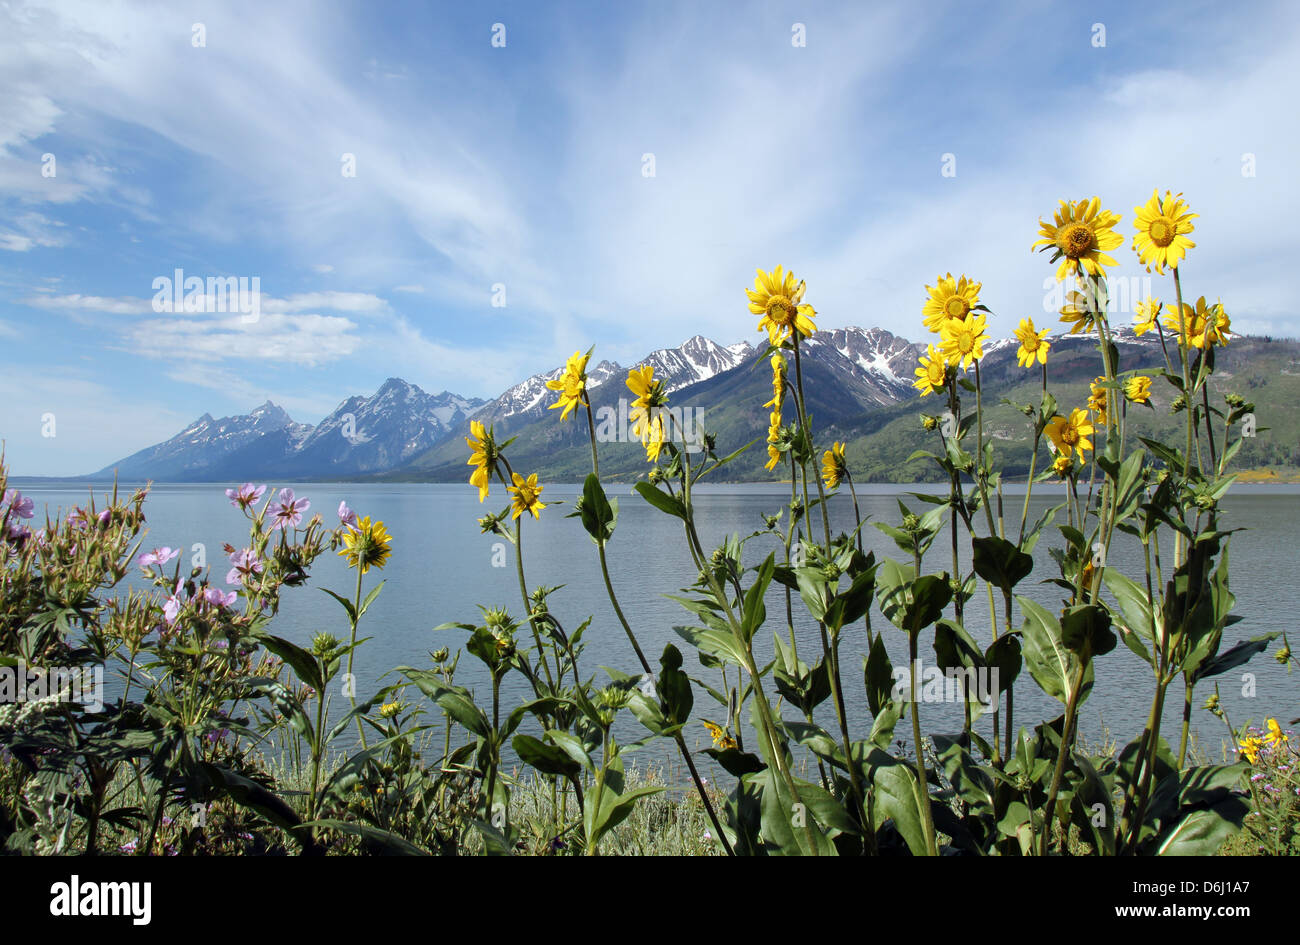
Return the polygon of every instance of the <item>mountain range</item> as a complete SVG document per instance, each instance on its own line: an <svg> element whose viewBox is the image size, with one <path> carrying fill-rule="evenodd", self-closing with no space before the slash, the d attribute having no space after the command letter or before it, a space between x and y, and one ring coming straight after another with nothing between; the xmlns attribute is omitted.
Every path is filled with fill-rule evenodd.
<svg viewBox="0 0 1300 945"><path fill-rule="evenodd" d="M545 384L563 374L561 366L518 383L489 402L444 391L433 395L403 380L389 377L372 396L350 396L316 426L296 422L270 400L246 415L215 419L206 413L171 439L136 452L86 478L173 481L352 479L455 481L467 478L465 437L471 418L493 425L499 440L515 437L509 453L513 467L553 481L579 481L588 470L587 429L581 415L562 424L549 406L557 396ZM919 398L911 382L924 347L880 329L848 328L818 331L801 346L805 392L819 447L844 441L851 467L860 481L928 478L930 470L909 456L927 442L916 415L943 411L935 398ZM678 346L654 351L633 366L652 365L684 422L716 435L720 453L760 440L726 470L730 480L781 478L763 468L771 374L761 350L744 341L726 346L698 335ZM1261 405L1260 436L1239 453L1238 466L1300 466L1300 426L1291 410L1268 411L1267 404L1287 406L1300 402L1300 342L1240 336L1220 352L1213 392L1235 390ZM1008 473L1027 470L1031 448L1026 419L1012 404L1037 402L1040 374L1017 365L1014 339L989 342L981 366L987 433L999 444ZM645 472L644 453L627 431L628 392L624 366L604 360L588 367L588 389L596 422L603 476L630 479ZM1050 386L1062 404L1082 405L1100 364L1095 338L1065 335L1053 339ZM1121 369L1154 369L1164 361L1157 336L1115 331ZM1145 435L1158 434L1177 421L1168 415L1169 387L1158 383L1153 389L1154 411L1132 407L1134 424Z"/></svg>

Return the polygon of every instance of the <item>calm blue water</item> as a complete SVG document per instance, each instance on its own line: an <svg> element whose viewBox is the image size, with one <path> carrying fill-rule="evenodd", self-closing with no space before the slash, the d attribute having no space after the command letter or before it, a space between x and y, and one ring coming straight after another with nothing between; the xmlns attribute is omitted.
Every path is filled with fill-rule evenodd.
<svg viewBox="0 0 1300 945"><path fill-rule="evenodd" d="M396 665L427 666L432 649L462 646L466 633L431 629L448 621L476 622L478 604L506 607L515 616L523 614L511 547L495 555L496 536L480 534L477 517L506 505L497 488L482 507L473 488L460 484L328 484L293 484L332 527L341 498L360 514L384 521L394 537L394 553L387 568L367 574L366 587L386 578L387 585L362 622L361 635L372 637L358 652L355 669L361 695L396 679L387 673ZM1247 529L1234 536L1231 549L1232 583L1242 621L1225 632L1225 644L1271 631L1294 631L1300 604L1300 556L1297 552L1300 488L1254 485L1233 490L1226 504L1225 527ZM719 673L702 667L672 626L694 622L680 605L661 596L687 586L694 576L678 521L654 510L624 484L607 487L620 501L620 520L608 553L614 585L652 666L668 641L682 647L690 674L721 690ZM553 505L524 527L524 558L529 585L566 585L550 598L551 608L570 631L591 615L582 674L604 681L603 665L636 674L637 662L606 598L593 545L577 520L563 517L579 490L575 486L547 485L543 498ZM224 496L225 485L155 485L145 507L150 529L144 548L167 545L187 550L202 542L219 583L228 567L221 545L246 545L246 521ZM1108 731L1123 743L1140 732L1150 706L1150 669L1122 645L1098 661L1095 689L1083 709L1081 731L1094 740ZM328 553L317 561L309 586L287 591L272 631L305 645L321 629L347 636L341 607L320 590L323 586L351 598L355 580L342 559ZM1281 641L1244 668L1219 679L1222 701L1235 725L1275 715L1284 723L1295 716L1300 681L1270 658ZM710 548L729 532L752 533L789 498L788 484L704 486L697 496L702 541ZM866 638L860 623L846 632L843 672L853 736L862 737L869 729L860 667ZM87 485L15 480L12 484L52 513L86 502ZM1034 583L1057 573L1045 551L1062 540L1054 530L1046 533L1035 552L1037 568L1019 590L1052 609L1060 609L1057 587ZM897 500L918 486L865 486L858 491L862 513L874 520L898 524ZM1024 672L1016 686L1016 719L1029 725L1061 711ZM1200 707L1213 684L1198 689L1193 724L1217 757L1224 727ZM927 732L959 730L961 705L926 704L921 713ZM1108 561L1136 579L1142 575L1140 545L1119 534ZM818 630L795 599L796 628L801 656L813 663L820 650ZM775 585L768 601L769 627L758 635L766 658L771 655L773 630L784 632L784 596ZM990 639L987 597L982 588L967 606L968 629L983 643ZM476 690L483 704L491 697L487 676L475 658L463 656L456 680ZM883 630L894 665L906 666L906 639L876 611L872 628ZM1175 744L1181 716L1181 688L1171 687L1164 732ZM852 503L846 495L831 502L832 529L852 529ZM892 540L868 526L863 539L880 556L899 557ZM719 720L726 714L701 687L696 690L696 714ZM944 570L951 565L945 536L927 556L927 570ZM510 676L504 693L507 706L531 696L521 676ZM752 540L745 560L752 565L778 546L772 537ZM671 762L672 743L658 742L644 749L646 761ZM629 715L619 735L626 741L641 737L645 732ZM1031 521L1058 498L1036 494L1031 505ZM708 747L703 726L691 726L687 743ZM1243 696L1242 672L1255 674L1255 697ZM1008 521L1019 516L1020 498L1006 504ZM933 666L933 651L923 638L921 658ZM407 698L421 698L412 686Z"/></svg>

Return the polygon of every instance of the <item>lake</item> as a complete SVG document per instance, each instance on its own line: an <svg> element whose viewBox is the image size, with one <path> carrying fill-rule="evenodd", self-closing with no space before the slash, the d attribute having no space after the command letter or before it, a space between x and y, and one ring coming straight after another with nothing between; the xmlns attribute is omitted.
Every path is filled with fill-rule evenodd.
<svg viewBox="0 0 1300 945"><path fill-rule="evenodd" d="M505 607L517 618L523 615L512 550L498 537L481 533L476 519L507 504L500 488L482 506L468 484L296 483L291 485L332 528L341 499L363 516L383 520L393 536L393 555L385 569L367 574L366 588L385 578L387 585L362 622L360 634L371 638L356 654L359 695L396 679L387 673L396 665L428 666L431 650L463 646L465 631L431 629L449 621L476 622L479 604ZM1273 631L1293 631L1300 606L1300 486L1244 486L1233 489L1224 503L1223 527L1245 529L1231 539L1231 580L1242 621L1226 630L1224 644ZM678 592L695 578L678 520L654 510L622 483L606 487L620 502L620 521L608 549L613 584L653 667L667 642L680 646L690 674L721 690L718 670L705 669L672 627L695 622L679 604L661 595ZM637 661L606 599L594 546L576 518L565 518L580 487L547 484L541 520L524 523L524 559L529 585L566 585L550 597L550 607L569 631L593 615L580 663L584 674L604 681L603 665L638 673ZM228 567L221 545L246 546L247 522L225 497L223 484L155 484L145 506L149 532L145 545L181 547L185 565L195 544L202 543L218 584ZM1153 684L1149 667L1122 645L1097 661L1095 687L1081 714L1081 734L1094 741L1110 735L1124 743L1139 734L1148 712ZM322 629L346 637L343 611L320 587L351 597L356 581L341 558L328 553L319 558L307 587L287 589L271 631L305 645ZM1275 715L1284 725L1295 716L1299 681L1271 658L1281 640L1242 668L1218 678L1222 702L1235 726ZM789 484L702 485L696 498L702 540L709 549L731 531L749 535L789 499ZM870 726L860 672L866 637L860 623L846 630L842 667L853 737L864 737ZM1050 527L1035 550L1035 571L1017 590L1058 612L1061 589L1038 582L1057 573L1046 551L1063 543L1060 534ZM899 524L898 499L925 508L904 494L934 487L870 485L859 488L861 513L872 520ZM87 501L88 484L15 479L9 484L30 496L53 513ZM1024 672L1016 684L1015 719L1029 726L1062 711ZM1197 689L1193 725L1217 759L1226 731L1221 722L1199 707L1213 688L1212 680ZM961 704L925 704L921 713L926 732L951 732L961 728ZM1140 544L1118 533L1107 563L1141 581ZM768 599L768 625L758 636L763 659L771 657L773 630L784 631L784 593L775 583ZM820 650L818 629L795 599L796 630L801 656L812 663ZM475 690L483 703L491 697L486 672L473 656L462 656L456 681ZM983 644L990 639L987 596L982 587L967 606L968 629ZM872 629L883 632L894 665L906 666L906 637L873 610ZM1182 690L1177 682L1170 689L1163 732L1176 748ZM847 493L830 501L833 530L852 529L853 507ZM878 556L901 557L891 539L868 525L862 539ZM677 769L671 743L660 739L642 750L643 759ZM696 715L720 721L726 714L700 686L696 688ZM512 673L503 689L506 706L532 696L522 677ZM748 544L745 563L753 565L779 546L766 535ZM946 536L926 556L927 572L951 566ZM627 742L646 732L627 713L616 735ZM1029 520L1061 499L1035 490ZM702 748L710 744L702 724L688 728L687 743ZM921 659L933 666L932 631L922 636ZM1022 493L1007 505L1008 522L1019 514ZM1254 696L1241 677L1254 674ZM905 722L897 732L905 740L911 729ZM422 698L412 686L406 698Z"/></svg>

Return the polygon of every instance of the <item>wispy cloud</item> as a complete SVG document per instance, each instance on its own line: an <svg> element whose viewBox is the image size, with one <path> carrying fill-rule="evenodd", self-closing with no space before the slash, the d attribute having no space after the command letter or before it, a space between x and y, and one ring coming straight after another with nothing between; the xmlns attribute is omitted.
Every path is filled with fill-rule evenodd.
<svg viewBox="0 0 1300 945"><path fill-rule="evenodd" d="M0 5L0 324L20 325L33 366L52 376L74 359L103 387L144 382L166 392L179 416L246 410L253 396L324 412L334 395L399 373L424 387L488 396L597 342L597 356L628 362L699 332L725 342L756 335L742 295L756 268L782 263L806 279L822 326L877 325L915 338L925 284L947 270L978 278L1003 334L1023 315L1044 316L1046 264L1029 253L1037 219L1062 199L1098 194L1128 222L1154 186L1184 191L1200 216L1185 287L1223 299L1237 327L1298 335L1284 240L1300 208L1300 182L1289 170L1300 134L1275 103L1294 88L1300 19L1286 3L1174 17L1175 6L1100 4L1085 17L1066 7L1023 5L976 12L963 5L617 4L579 15L507 2L489 14L472 7L447 8L435 31L409 11L242 2L186 10L105 0ZM258 276L267 290L254 323L228 312L156 312L149 286L179 267L188 275ZM11 402L0 406L0 429L32 429ZM508 46L490 46L491 22L507 22ZM1105 20L1108 45L1092 46L1090 23ZM1126 251L1118 275L1146 277ZM940 174L944 154L955 156L956 176ZM803 23L806 45L792 43L794 22Z"/></svg>

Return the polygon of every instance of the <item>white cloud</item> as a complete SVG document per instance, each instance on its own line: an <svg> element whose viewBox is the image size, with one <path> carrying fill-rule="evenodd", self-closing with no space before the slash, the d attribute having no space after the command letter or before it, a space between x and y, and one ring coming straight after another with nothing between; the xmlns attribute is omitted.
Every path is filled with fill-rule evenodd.
<svg viewBox="0 0 1300 945"><path fill-rule="evenodd" d="M29 212L19 216L11 222L15 229L7 232L0 230L0 248L16 252L26 252L35 247L56 247L64 245L64 238L57 232L63 225L39 213Z"/></svg>
<svg viewBox="0 0 1300 945"><path fill-rule="evenodd" d="M323 365L351 355L357 350L359 340L354 331L357 324L347 318L315 314L284 314L265 312L255 321L247 322L241 314L151 319L133 323L126 332L124 349L152 358L182 361L221 361L254 362L268 361L313 367Z"/></svg>
<svg viewBox="0 0 1300 945"><path fill-rule="evenodd" d="M61 295L34 296L23 300L23 304L36 308L51 310L60 310L72 313L83 312L93 312L120 315L140 315L154 312L150 300L131 297L112 298L72 293Z"/></svg>

